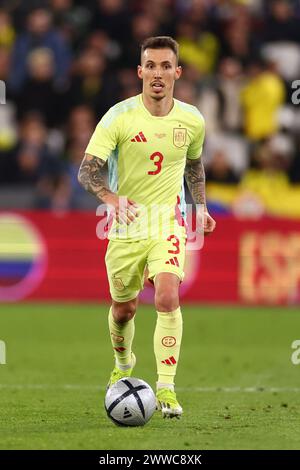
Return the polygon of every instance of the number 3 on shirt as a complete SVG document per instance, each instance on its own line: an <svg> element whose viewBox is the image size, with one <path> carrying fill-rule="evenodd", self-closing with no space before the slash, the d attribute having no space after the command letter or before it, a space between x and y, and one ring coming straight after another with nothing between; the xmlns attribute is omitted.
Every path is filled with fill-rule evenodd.
<svg viewBox="0 0 300 470"><path fill-rule="evenodd" d="M159 152L158 151L151 154L149 158L153 161L154 165L157 167L155 171L148 171L148 174L151 175L156 175L160 173L162 167L163 155Z"/></svg>

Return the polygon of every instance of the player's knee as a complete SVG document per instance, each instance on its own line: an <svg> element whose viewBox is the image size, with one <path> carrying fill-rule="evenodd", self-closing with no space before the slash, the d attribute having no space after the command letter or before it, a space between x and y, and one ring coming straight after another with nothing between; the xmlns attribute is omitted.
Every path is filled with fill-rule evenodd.
<svg viewBox="0 0 300 470"><path fill-rule="evenodd" d="M177 289L164 289L166 290L161 290L155 293L155 306L157 311L165 312L169 312L175 310L179 307L179 297Z"/></svg>
<svg viewBox="0 0 300 470"><path fill-rule="evenodd" d="M132 319L134 316L136 312L136 301L134 298L134 300L122 303L114 302L113 303L113 316L116 321L122 323L126 322Z"/></svg>

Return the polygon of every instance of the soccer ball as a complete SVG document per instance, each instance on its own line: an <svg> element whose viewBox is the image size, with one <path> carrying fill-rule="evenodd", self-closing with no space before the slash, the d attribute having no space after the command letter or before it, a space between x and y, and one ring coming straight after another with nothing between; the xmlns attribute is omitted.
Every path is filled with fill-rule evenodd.
<svg viewBox="0 0 300 470"><path fill-rule="evenodd" d="M138 378L126 377L119 380L108 389L105 399L105 407L108 417L116 424L122 426L143 426L150 420L156 408L156 399L152 388L144 381Z"/></svg>

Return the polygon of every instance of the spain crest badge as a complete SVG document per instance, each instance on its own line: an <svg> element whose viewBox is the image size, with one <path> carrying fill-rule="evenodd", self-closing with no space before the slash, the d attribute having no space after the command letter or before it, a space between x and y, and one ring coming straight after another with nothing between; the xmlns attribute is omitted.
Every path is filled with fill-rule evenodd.
<svg viewBox="0 0 300 470"><path fill-rule="evenodd" d="M174 128L173 131L173 142L176 147L180 148L184 146L186 142L187 133L187 129L183 128Z"/></svg>

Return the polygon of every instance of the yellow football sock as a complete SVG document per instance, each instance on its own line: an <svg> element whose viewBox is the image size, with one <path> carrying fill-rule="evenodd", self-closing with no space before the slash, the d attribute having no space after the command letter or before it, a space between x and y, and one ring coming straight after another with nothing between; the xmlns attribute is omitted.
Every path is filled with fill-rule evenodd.
<svg viewBox="0 0 300 470"><path fill-rule="evenodd" d="M170 312L157 312L157 321L154 336L154 351L156 359L159 388L161 384L170 385L174 384L174 380L176 373L177 365L179 358L182 335L182 325L183 325L180 307L175 310Z"/></svg>
<svg viewBox="0 0 300 470"><path fill-rule="evenodd" d="M111 307L109 311L108 321L111 340L115 355L116 363L122 369L127 366L131 365L131 350L135 329L134 322L134 318L126 322L122 323L116 322L113 316Z"/></svg>

